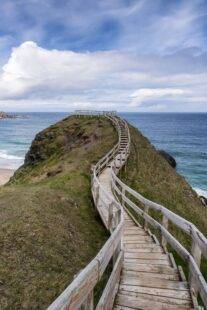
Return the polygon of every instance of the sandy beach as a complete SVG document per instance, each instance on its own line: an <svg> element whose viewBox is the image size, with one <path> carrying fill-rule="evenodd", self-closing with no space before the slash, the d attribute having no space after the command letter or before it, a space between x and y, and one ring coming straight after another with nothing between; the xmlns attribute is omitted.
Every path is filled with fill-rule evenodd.
<svg viewBox="0 0 207 310"><path fill-rule="evenodd" d="M14 170L8 169L4 169L0 168L0 186L6 184L14 173Z"/></svg>

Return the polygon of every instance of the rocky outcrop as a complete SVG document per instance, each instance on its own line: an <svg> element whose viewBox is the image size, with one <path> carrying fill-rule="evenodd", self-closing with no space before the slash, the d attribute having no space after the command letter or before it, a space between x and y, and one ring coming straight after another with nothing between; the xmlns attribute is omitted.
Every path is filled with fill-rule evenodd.
<svg viewBox="0 0 207 310"><path fill-rule="evenodd" d="M207 207L207 198L203 196L199 196L199 197L201 200L204 206Z"/></svg>
<svg viewBox="0 0 207 310"><path fill-rule="evenodd" d="M198 188L194 188L194 189L196 193L200 199L202 203L206 208L207 206L207 192L204 190Z"/></svg>
<svg viewBox="0 0 207 310"><path fill-rule="evenodd" d="M158 150L158 152L164 159L165 157L165 160L169 163L171 167L176 168L177 164L176 161L170 154L163 150Z"/></svg>
<svg viewBox="0 0 207 310"><path fill-rule="evenodd" d="M0 112L0 119L10 119L23 118L23 117L18 115L2 112Z"/></svg>

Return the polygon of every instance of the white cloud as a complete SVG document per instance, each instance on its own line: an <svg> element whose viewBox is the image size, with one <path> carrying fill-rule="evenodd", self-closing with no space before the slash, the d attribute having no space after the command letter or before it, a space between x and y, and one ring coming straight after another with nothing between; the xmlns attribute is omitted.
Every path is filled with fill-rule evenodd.
<svg viewBox="0 0 207 310"><path fill-rule="evenodd" d="M149 99L153 99L155 102L157 99L158 98L168 98L168 99L175 96L180 96L186 93L186 91L182 89L170 88L143 88L145 89L140 89L136 91L131 94L132 100L130 104L132 107L141 105L142 103L149 100Z"/></svg>
<svg viewBox="0 0 207 310"><path fill-rule="evenodd" d="M79 53L71 51L49 50L40 47L34 42L30 41L22 44L18 47L14 48L7 62L2 68L0 75L0 109L27 110L72 110L76 108L84 108L128 110L155 110L187 110L207 110L207 92L206 88L207 76L202 57L189 56L185 57L177 55L167 57L143 56L116 51L107 51ZM192 64L196 61L196 70ZM185 61L190 64L187 67Z"/></svg>

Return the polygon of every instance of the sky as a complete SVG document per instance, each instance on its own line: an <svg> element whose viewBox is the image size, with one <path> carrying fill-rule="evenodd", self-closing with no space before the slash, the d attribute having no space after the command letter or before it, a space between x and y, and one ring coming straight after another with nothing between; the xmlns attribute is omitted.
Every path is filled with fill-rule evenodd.
<svg viewBox="0 0 207 310"><path fill-rule="evenodd" d="M0 110L11 111L72 111L76 109L95 109L140 112L207 112L207 0L68 0L0 0L0 7L1 18L0 25Z"/></svg>

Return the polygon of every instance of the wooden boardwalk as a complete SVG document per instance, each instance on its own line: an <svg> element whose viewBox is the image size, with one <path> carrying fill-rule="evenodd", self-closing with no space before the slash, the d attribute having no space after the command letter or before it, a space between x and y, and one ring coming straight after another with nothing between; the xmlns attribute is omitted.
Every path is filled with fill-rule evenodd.
<svg viewBox="0 0 207 310"><path fill-rule="evenodd" d="M74 280L56 300L49 306L48 310L70 309L75 310L112 310L127 310L144 309L148 310L173 309L204 309L197 304L198 292L206 309L207 309L207 287L206 282L200 270L201 258L207 259L207 240L203 235L194 225L162 206L145 198L122 182L117 176L118 172L126 163L129 154L130 142L129 129L125 121L116 116L116 112L82 111L76 111L78 117L90 116L107 117L117 129L119 141L93 168L92 183L92 193L95 206L106 228L111 234L109 238L97 255L77 276ZM169 220L192 239L192 249L189 253L183 246L171 233L168 229ZM94 303L93 292L111 261L113 261L113 269L96 307ZM167 243L173 248L189 268L189 279L186 279L181 267L177 266L172 255L167 250ZM162 216L161 224L147 212L151 209ZM149 226L153 227L161 236L160 241L149 231ZM132 214L132 211L144 220L144 226L140 225ZM144 210L139 207L139 201L144 205Z"/></svg>
<svg viewBox="0 0 207 310"><path fill-rule="evenodd" d="M119 286L113 309L119 310L142 309L181 309L192 309L193 305L188 284L182 276L170 255L166 253L155 237L145 230L124 210L124 230L122 238L122 247L124 254L124 258ZM109 167L105 168L99 176L101 187L105 189L108 193L113 194L111 190L111 163L109 163ZM104 217L106 223L108 218L108 209L104 208L102 203L105 198L101 191L97 202L97 206L100 214ZM118 160L119 153L115 159L117 167L120 164ZM125 146L126 141L123 141L123 149Z"/></svg>

